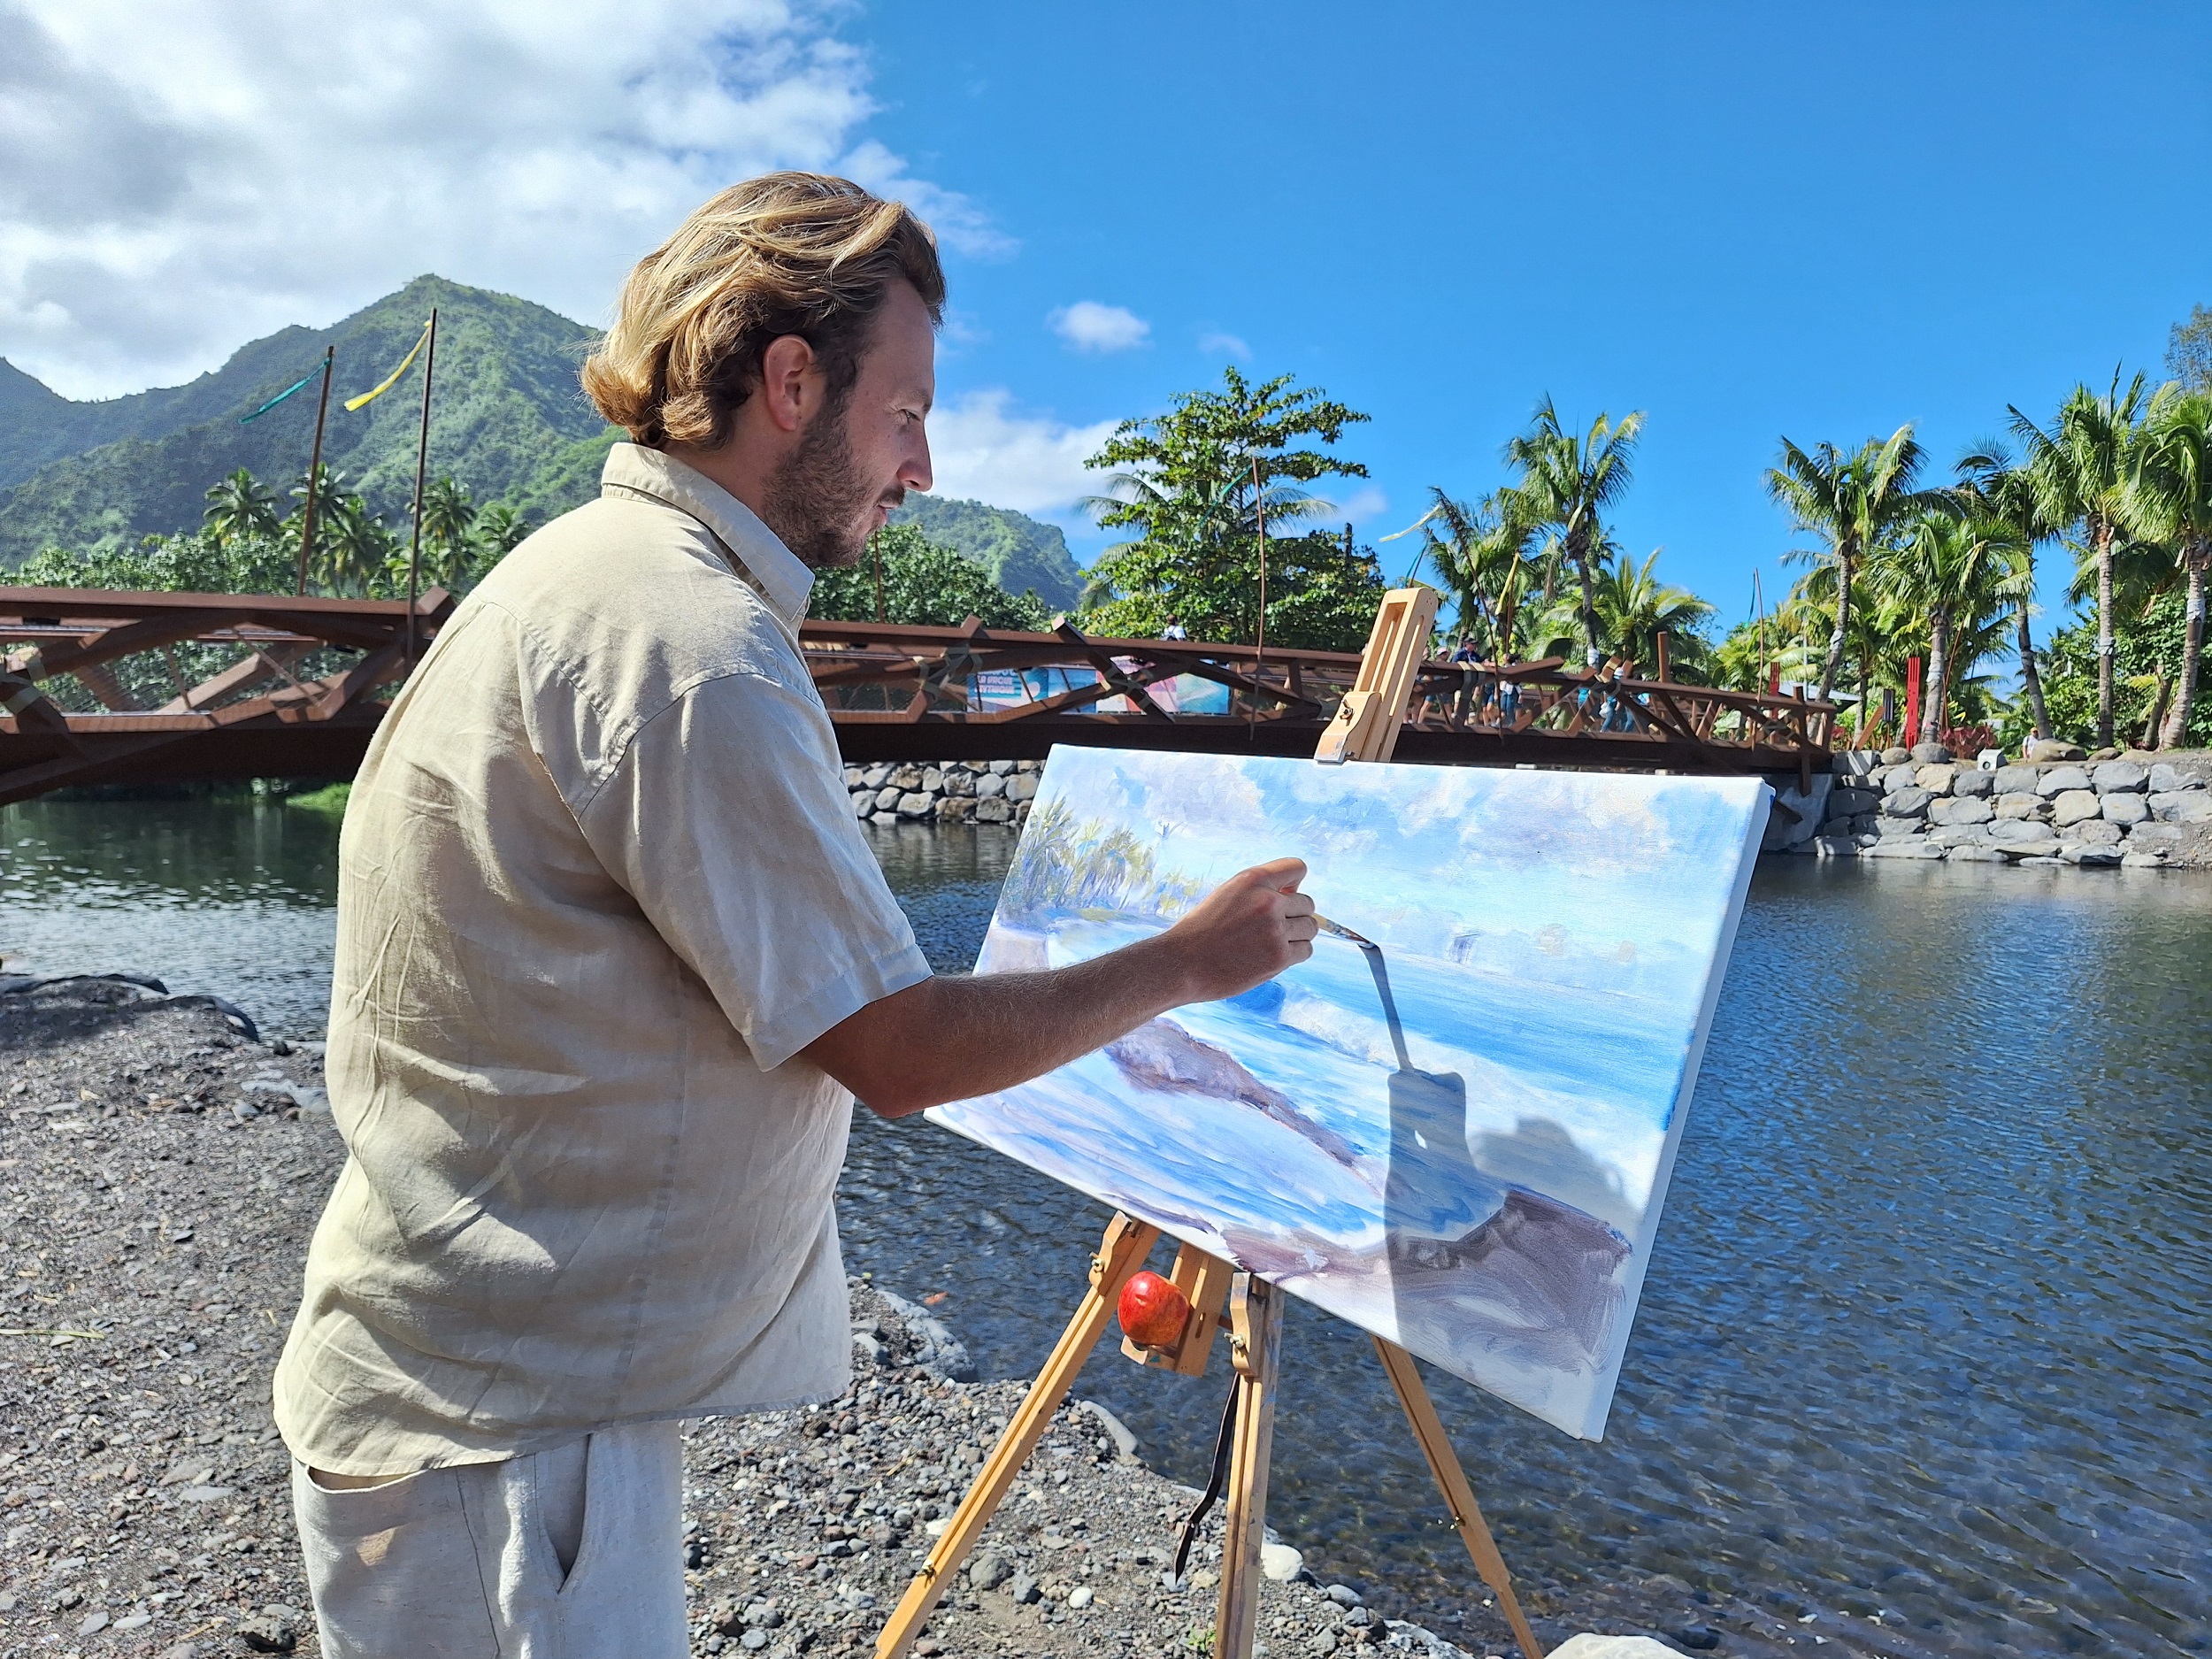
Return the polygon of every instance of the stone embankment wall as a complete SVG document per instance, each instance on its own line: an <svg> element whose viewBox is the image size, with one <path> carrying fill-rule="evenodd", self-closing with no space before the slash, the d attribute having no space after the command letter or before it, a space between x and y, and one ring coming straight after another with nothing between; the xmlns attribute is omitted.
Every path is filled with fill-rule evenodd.
<svg viewBox="0 0 2212 1659"><path fill-rule="evenodd" d="M1937 744L1911 749L1839 754L1823 823L1798 850L1824 856L2146 868L2212 865L2212 755L2193 754L2167 757L2139 754L2097 759L2049 757L1987 769L1953 758Z"/></svg>
<svg viewBox="0 0 2212 1659"><path fill-rule="evenodd" d="M1037 788L1042 762L995 760L846 765L843 773L856 818L885 826L902 821L965 822L1002 824L1018 827L1025 819Z"/></svg>

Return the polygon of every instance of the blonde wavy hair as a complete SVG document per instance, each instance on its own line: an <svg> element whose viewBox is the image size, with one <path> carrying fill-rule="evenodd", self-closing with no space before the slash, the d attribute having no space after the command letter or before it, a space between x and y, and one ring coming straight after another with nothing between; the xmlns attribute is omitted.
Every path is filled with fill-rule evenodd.
<svg viewBox="0 0 2212 1659"><path fill-rule="evenodd" d="M857 375L859 360L891 282L903 279L918 291L933 322L941 320L946 288L932 231L902 204L879 198L847 179L787 171L761 176L726 189L694 211L664 244L638 263L624 283L616 321L582 365L582 388L609 421L626 428L633 441L658 449L674 442L713 449L728 440L736 411L761 380L763 353L776 338L793 334L807 340L825 369L832 409L841 405Z"/></svg>

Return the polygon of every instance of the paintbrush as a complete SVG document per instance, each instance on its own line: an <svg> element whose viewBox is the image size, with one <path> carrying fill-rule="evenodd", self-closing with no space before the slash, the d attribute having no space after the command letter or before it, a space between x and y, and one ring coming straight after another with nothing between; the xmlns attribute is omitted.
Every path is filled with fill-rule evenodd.
<svg viewBox="0 0 2212 1659"><path fill-rule="evenodd" d="M1315 912L1313 918L1321 932L1347 941L1366 949L1379 949L1379 946L1356 932Z"/></svg>

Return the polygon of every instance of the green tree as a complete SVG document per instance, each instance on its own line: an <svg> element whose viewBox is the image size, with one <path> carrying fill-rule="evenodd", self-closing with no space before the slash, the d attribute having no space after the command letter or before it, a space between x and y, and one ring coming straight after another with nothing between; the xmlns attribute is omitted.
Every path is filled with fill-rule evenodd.
<svg viewBox="0 0 2212 1659"><path fill-rule="evenodd" d="M1326 536L1278 536L1277 528L1313 520L1331 505L1301 487L1325 477L1365 478L1365 466L1302 444L1303 439L1333 446L1347 426L1370 419L1284 374L1254 385L1232 365L1219 390L1178 394L1167 415L1124 422L1087 466L1110 472L1105 492L1087 503L1102 527L1133 529L1136 538L1109 549L1095 565L1084 603L1085 625L1096 632L1125 636L1156 635L1174 618L1194 640L1254 641L1261 637L1261 517L1267 520L1267 633L1290 645L1274 626L1279 606L1286 625L1340 637L1347 596L1364 589L1361 559ZM1363 641L1373 614L1371 603L1356 636ZM1302 583L1325 591L1302 596Z"/></svg>
<svg viewBox="0 0 2212 1659"><path fill-rule="evenodd" d="M2200 303L2193 306L2188 320L2174 325L2170 333L2166 367L2186 392L2212 393L2212 310Z"/></svg>
<svg viewBox="0 0 2212 1659"><path fill-rule="evenodd" d="M1580 591L1579 618L1586 663L1594 664L1601 659L1593 565L1606 539L1601 516L1631 485L1633 452L1646 416L1634 411L1615 424L1601 411L1584 434L1565 430L1548 396L1539 404L1529 430L1508 442L1505 458L1521 472L1514 487L1539 523L1557 528L1564 557L1576 572Z"/></svg>
<svg viewBox="0 0 2212 1659"><path fill-rule="evenodd" d="M1908 628L1928 641L1926 686L1915 742L1933 742L1947 726L1953 680L1968 679L1987 647L1992 622L2009 608L2026 580L2019 540L2009 526L1999 521L1974 518L1948 505L1925 511L1893 541L1878 544L1869 556L1867 576L1882 608L1884 622L1892 634Z"/></svg>
<svg viewBox="0 0 2212 1659"><path fill-rule="evenodd" d="M525 512L504 503L496 503L485 507L475 520L473 537L477 551L472 563L488 570L531 534L533 528Z"/></svg>
<svg viewBox="0 0 2212 1659"><path fill-rule="evenodd" d="M1836 587L1831 632L1816 695L1828 699L1844 661L1852 625L1854 571L1866 554L1932 503L1931 497L1913 488L1924 457L1909 422L1886 440L1871 438L1849 454L1824 441L1808 452L1784 436L1778 463L1764 476L1769 496L1790 512L1794 528L1824 538L1824 549L1792 552L1792 559L1824 562L1832 567Z"/></svg>
<svg viewBox="0 0 2212 1659"><path fill-rule="evenodd" d="M2016 548L2023 569L2013 605L2021 689L2027 702L2032 735L2048 738L2053 733L2030 627L2035 581L2035 550L2039 543L2062 536L2065 526L2045 516L2043 498L2032 475L2015 464L2011 452L2001 439L1988 438L1971 446L1957 463L1958 481L1951 491L1964 511L1976 518L2002 526Z"/></svg>
<svg viewBox="0 0 2212 1659"><path fill-rule="evenodd" d="M277 533L281 518L275 493L256 480L250 471L241 466L205 491L204 531L219 545L247 537L272 537Z"/></svg>
<svg viewBox="0 0 2212 1659"><path fill-rule="evenodd" d="M1523 619L1521 602L1540 580L1540 561L1535 555L1540 526L1530 503L1509 486L1494 491L1471 506L1454 500L1441 488L1432 488L1432 505L1420 524L1425 536L1419 561L1431 565L1454 602L1459 630L1472 635L1480 623L1491 658L1502 662L1516 659Z"/></svg>
<svg viewBox="0 0 2212 1659"><path fill-rule="evenodd" d="M370 595L388 586L388 566L400 551L398 541L379 516L370 511L360 496L335 488L334 484L326 498L318 498L319 529L316 554L321 563L318 574L328 591L336 594Z"/></svg>
<svg viewBox="0 0 2212 1659"><path fill-rule="evenodd" d="M2147 746L2160 739L2162 704L2177 688L2186 641L2185 598L2177 589L2161 595L2117 634L2114 659L2114 717L2116 729ZM2098 651L2094 622L2086 621L2054 633L2045 655L2046 687L2055 733L2061 737L2086 743L2098 718ZM2212 699L2197 698L2177 746L2212 747Z"/></svg>
<svg viewBox="0 0 2212 1659"><path fill-rule="evenodd" d="M2146 381L2139 373L2123 392L2116 370L2109 391L2101 397L2081 384L2066 398L2048 430L2039 426L2014 406L2009 411L2044 517L2053 523L2081 526L2084 547L2094 571L2098 636L2098 747L2113 743L2115 634L2114 558L2116 539L2131 526L2138 503L2129 488L2139 461Z"/></svg>
<svg viewBox="0 0 2212 1659"><path fill-rule="evenodd" d="M1654 573L1660 550L1655 549L1640 566L1624 556L1606 559L1594 583L1594 603L1604 641L1610 651L1638 664L1646 679L1655 675L1661 634L1669 636L1671 673L1697 672L1709 648L1702 629L1715 607L1692 592L1658 581Z"/></svg>
<svg viewBox="0 0 2212 1659"><path fill-rule="evenodd" d="M878 534L858 565L818 572L810 607L810 615L829 620L872 621L878 619L876 558L881 557L882 621L906 626L958 626L972 614L990 628L1041 632L1051 626L1049 615L1033 592L1014 596L1002 591L980 563L931 540L915 525L891 525Z"/></svg>
<svg viewBox="0 0 2212 1659"><path fill-rule="evenodd" d="M473 548L472 533L480 512L466 488L442 475L426 487L421 518L422 543L425 554L421 573L426 581L435 580L456 591L465 584Z"/></svg>
<svg viewBox="0 0 2212 1659"><path fill-rule="evenodd" d="M2193 720L2205 634L2208 575L2212 575L2212 389L2193 392L2171 384L2154 396L2145 419L2145 442L2132 487L2138 498L2137 515L2177 550L2186 583L2184 641L2171 705L2155 741L2162 749L2180 744ZM2208 350L2212 350L2212 314L2199 307L2197 316L2206 326Z"/></svg>

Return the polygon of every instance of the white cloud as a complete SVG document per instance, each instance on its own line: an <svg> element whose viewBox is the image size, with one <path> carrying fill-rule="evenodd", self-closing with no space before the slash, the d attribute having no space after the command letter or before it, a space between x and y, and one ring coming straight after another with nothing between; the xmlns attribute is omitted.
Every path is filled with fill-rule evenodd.
<svg viewBox="0 0 2212 1659"><path fill-rule="evenodd" d="M1102 493L1105 477L1083 465L1112 433L1116 423L1110 420L1077 428L1047 418L1014 413L1010 393L1002 388L975 390L933 411L928 422L935 479L933 493L1031 513L1065 511L1085 497Z"/></svg>
<svg viewBox="0 0 2212 1659"><path fill-rule="evenodd" d="M1250 347L1241 337L1227 332L1208 332L1201 334L1197 342L1198 349L1204 353L1225 353L1243 361L1249 361L1252 355Z"/></svg>
<svg viewBox="0 0 2212 1659"><path fill-rule="evenodd" d="M1338 516L1356 523L1364 523L1379 517L1388 511L1388 498L1381 489L1371 484L1356 489L1337 506Z"/></svg>
<svg viewBox="0 0 2212 1659"><path fill-rule="evenodd" d="M0 0L0 353L72 396L107 395L188 377L245 341L290 322L326 323L425 272L524 295L588 321L604 318L622 274L695 204L731 181L776 166L841 170L915 204L954 250L988 255L1011 248L972 202L908 174L899 158L858 132L872 111L862 54L832 33L835 0L390 0L371 8L329 0L206 0L173 8L126 0Z"/></svg>
<svg viewBox="0 0 2212 1659"><path fill-rule="evenodd" d="M1048 320L1054 332L1078 350L1105 353L1132 349L1147 343L1151 326L1126 309L1083 299L1051 313Z"/></svg>

